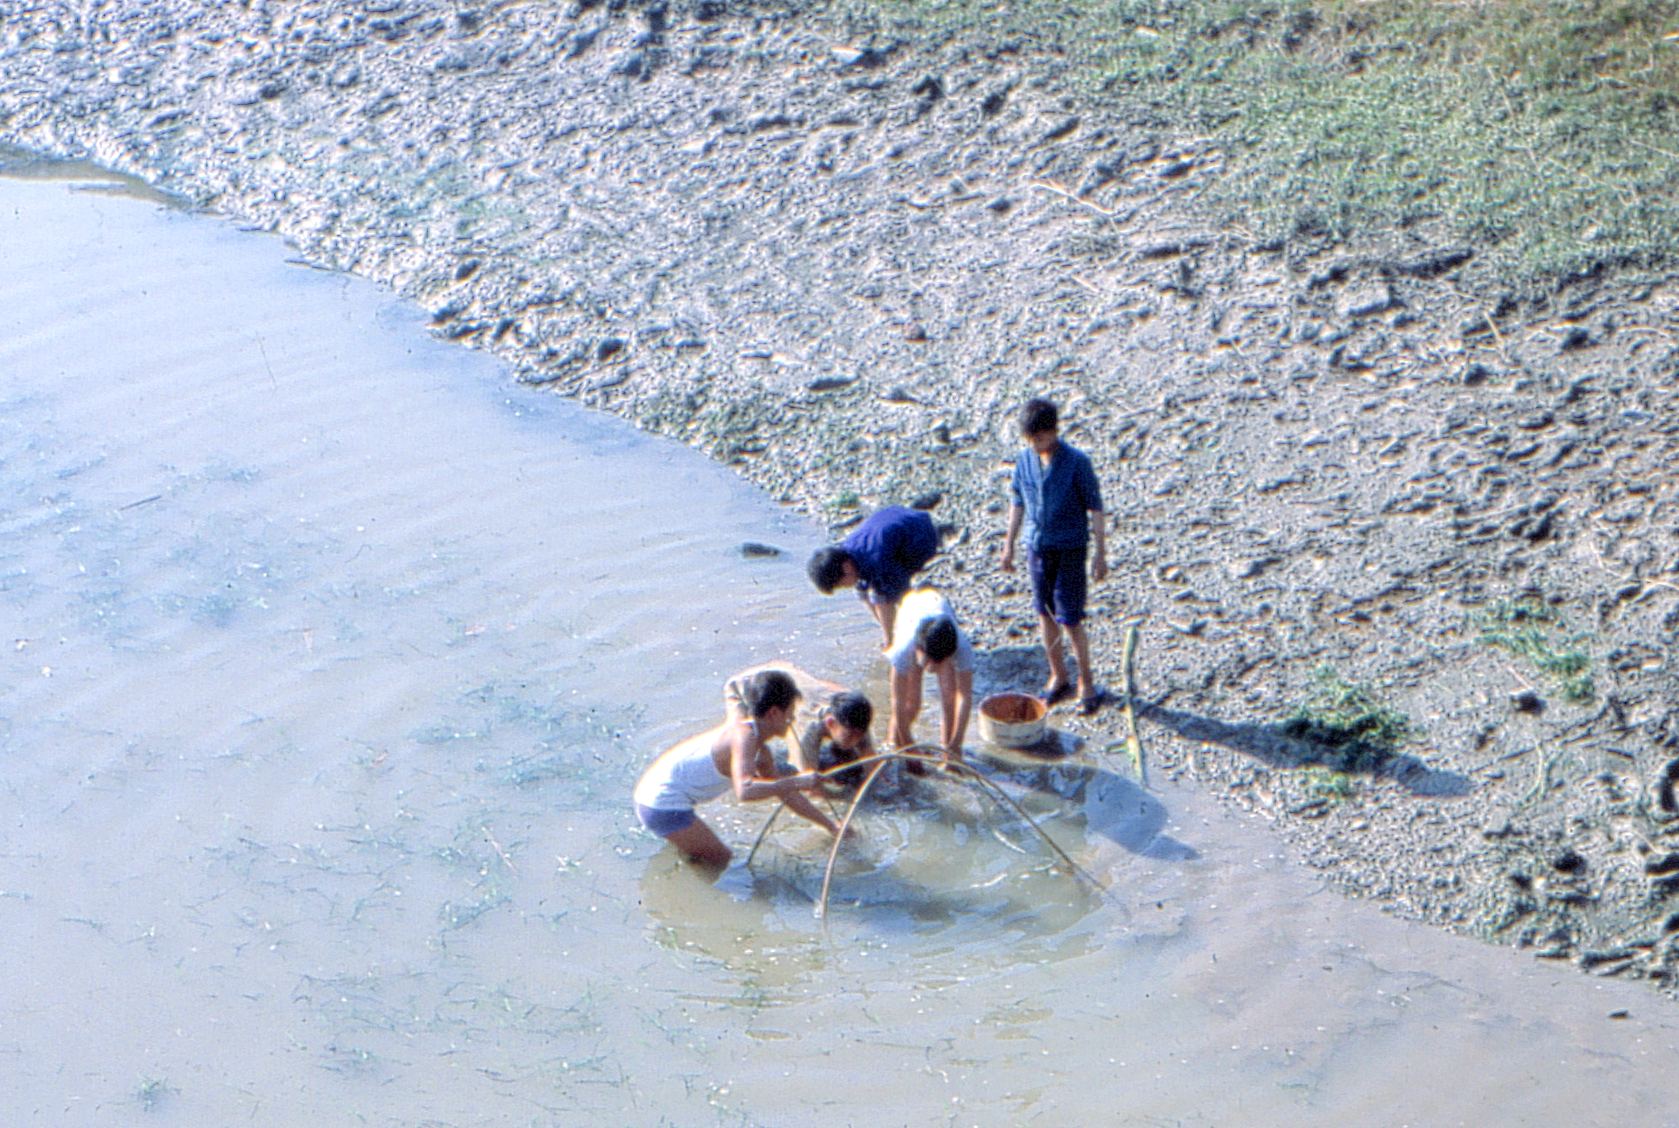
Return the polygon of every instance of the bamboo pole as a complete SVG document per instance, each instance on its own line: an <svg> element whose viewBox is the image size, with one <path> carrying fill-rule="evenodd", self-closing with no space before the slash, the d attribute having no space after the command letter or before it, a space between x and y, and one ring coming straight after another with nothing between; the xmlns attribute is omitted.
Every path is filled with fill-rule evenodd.
<svg viewBox="0 0 1679 1128"><path fill-rule="evenodd" d="M1125 694L1124 715L1126 722L1126 746L1135 766L1139 783L1144 789L1148 787L1143 745L1141 741L1135 713L1136 684L1135 671L1135 652L1139 634L1136 624L1128 626L1123 643L1122 660L1125 682Z"/></svg>
<svg viewBox="0 0 1679 1128"><path fill-rule="evenodd" d="M787 806L787 801L784 797L776 806L756 837L744 863L745 867L749 870L755 856L777 818Z"/></svg>
<svg viewBox="0 0 1679 1128"><path fill-rule="evenodd" d="M956 762L949 765L965 775L966 780L979 786L981 790L1004 804L1031 827L1065 864L1071 874L1088 881L1099 890L1106 891L1105 886L1081 868L1054 840L1049 834L1040 827L1022 807L997 784L964 762Z"/></svg>
<svg viewBox="0 0 1679 1128"><path fill-rule="evenodd" d="M819 898L813 914L819 919L825 917L832 877L839 850L854 815L863 797L885 768L887 761L883 760L876 764L859 787L849 806L834 838L825 869Z"/></svg>

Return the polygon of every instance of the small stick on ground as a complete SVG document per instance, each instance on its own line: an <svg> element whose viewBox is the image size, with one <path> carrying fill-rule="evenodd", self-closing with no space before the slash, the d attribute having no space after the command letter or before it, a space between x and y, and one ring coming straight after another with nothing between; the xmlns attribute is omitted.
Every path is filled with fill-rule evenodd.
<svg viewBox="0 0 1679 1128"><path fill-rule="evenodd" d="M1105 218L1112 219L1118 210L1106 208L1076 194L1057 182L1049 180L1037 180L1029 182L1030 186L1059 196L1090 209Z"/></svg>

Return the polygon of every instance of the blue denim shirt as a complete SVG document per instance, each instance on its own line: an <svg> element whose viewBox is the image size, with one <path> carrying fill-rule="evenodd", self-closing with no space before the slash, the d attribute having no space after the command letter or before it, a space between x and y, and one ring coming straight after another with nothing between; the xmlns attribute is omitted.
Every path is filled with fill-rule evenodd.
<svg viewBox="0 0 1679 1128"><path fill-rule="evenodd" d="M908 589L912 576L927 564L940 548L939 536L932 520L925 512L903 507L886 507L870 515L839 545L855 562L859 576L859 593L878 602L896 603Z"/></svg>
<svg viewBox="0 0 1679 1128"><path fill-rule="evenodd" d="M1036 451L1027 446L1017 457L1011 483L1013 503L1024 510L1024 535L1027 546L1034 551L1084 548L1089 540L1088 513L1103 511L1100 489L1092 464L1086 455L1063 440L1057 443L1047 467L1043 466Z"/></svg>

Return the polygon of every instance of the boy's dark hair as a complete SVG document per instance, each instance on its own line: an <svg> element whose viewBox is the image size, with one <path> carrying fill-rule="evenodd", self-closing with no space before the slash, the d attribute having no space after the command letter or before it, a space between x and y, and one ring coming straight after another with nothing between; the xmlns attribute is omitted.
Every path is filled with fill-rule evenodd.
<svg viewBox="0 0 1679 1128"><path fill-rule="evenodd" d="M1034 398L1027 401L1022 407L1019 415L1020 431L1022 435L1037 434L1056 429L1059 421L1058 410L1052 401L1041 398Z"/></svg>
<svg viewBox="0 0 1679 1128"><path fill-rule="evenodd" d="M823 594L831 594L843 578L845 564L852 559L849 553L837 546L826 546L815 551L808 560L807 573L814 586Z"/></svg>
<svg viewBox="0 0 1679 1128"><path fill-rule="evenodd" d="M846 729L867 731L872 722L873 714L872 704L866 696L852 691L847 691L835 695L829 705L829 714Z"/></svg>
<svg viewBox="0 0 1679 1128"><path fill-rule="evenodd" d="M915 646L924 652L929 663L941 662L956 651L958 642L957 628L953 620L945 615L923 621L916 630Z"/></svg>
<svg viewBox="0 0 1679 1128"><path fill-rule="evenodd" d="M761 719L771 708L791 708L800 696L793 678L782 670L766 670L753 675L744 686L742 696L748 712L753 720Z"/></svg>

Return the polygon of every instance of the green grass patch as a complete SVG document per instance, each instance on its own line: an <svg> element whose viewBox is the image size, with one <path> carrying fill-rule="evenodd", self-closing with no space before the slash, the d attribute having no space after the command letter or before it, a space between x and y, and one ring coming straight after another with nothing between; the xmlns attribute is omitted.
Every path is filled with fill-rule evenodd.
<svg viewBox="0 0 1679 1128"><path fill-rule="evenodd" d="M1347 802L1357 793L1356 785L1347 773L1320 766L1314 766L1305 771L1303 779L1306 792L1311 798L1332 803Z"/></svg>
<svg viewBox="0 0 1679 1128"><path fill-rule="evenodd" d="M1556 681L1565 699L1575 703L1589 702L1595 695L1590 656L1581 646L1587 636L1571 633L1556 609L1536 599L1500 601L1478 616L1479 641L1522 658Z"/></svg>
<svg viewBox="0 0 1679 1128"><path fill-rule="evenodd" d="M1315 765L1335 773L1375 771L1385 764L1411 735L1412 726L1406 715L1377 701L1367 688L1344 681L1330 666L1319 666L1306 700L1298 705L1282 725L1283 732L1293 739L1318 746L1320 754L1312 758Z"/></svg>
<svg viewBox="0 0 1679 1128"><path fill-rule="evenodd" d="M841 9L883 34L946 31L997 44L1036 42L1066 55L1077 82L1125 121L1177 138L1210 138L1227 160L1200 198L1218 220L1261 241L1344 241L1420 234L1425 245L1474 248L1464 275L1470 285L1533 295L1608 269L1659 271L1679 264L1679 9L1669 0L1282 0L1249 5L1219 0L1030 0L984 9L966 0L841 0Z"/></svg>

